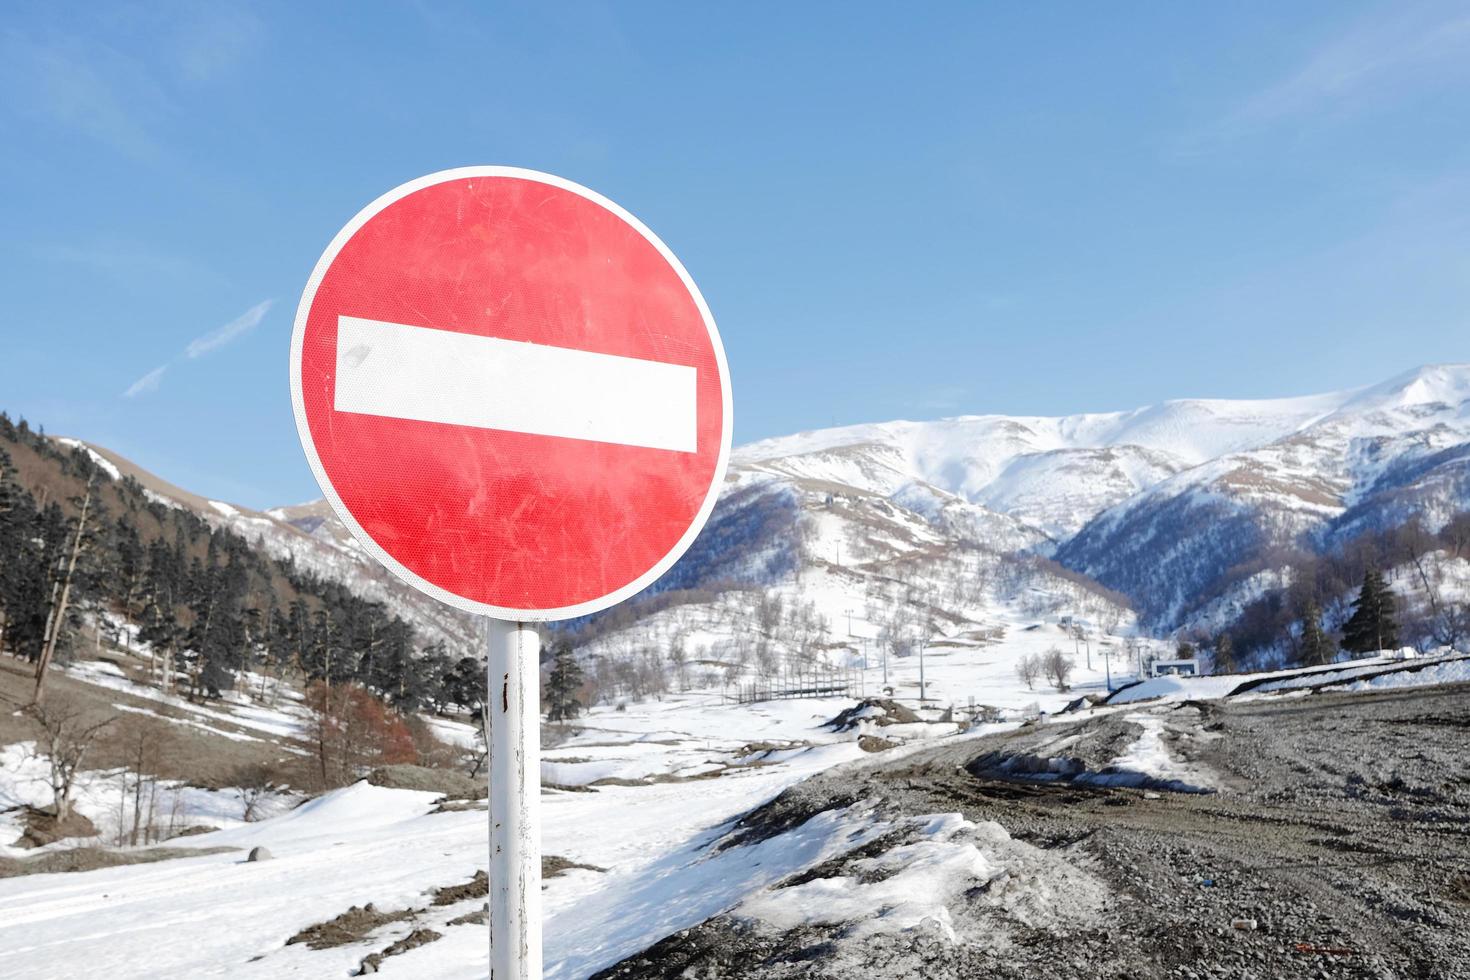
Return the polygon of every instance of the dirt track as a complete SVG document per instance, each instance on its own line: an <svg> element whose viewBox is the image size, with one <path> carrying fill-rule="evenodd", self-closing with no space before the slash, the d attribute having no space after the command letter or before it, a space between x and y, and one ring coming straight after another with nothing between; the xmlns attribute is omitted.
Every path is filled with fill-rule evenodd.
<svg viewBox="0 0 1470 980"><path fill-rule="evenodd" d="M1161 707L1168 724L1199 735L1182 739L1189 758L1218 775L1222 791L1204 795L1017 781L990 776L998 756L1026 753L1037 731L955 743L891 762L835 771L800 785L745 819L733 839L756 839L791 828L820 811L872 799L891 817L959 811L971 820L996 820L1016 838L1103 881L1110 897L1094 912L1039 929L985 907L979 890L952 913L963 926L959 942L927 930L846 940L840 928L782 931L727 915L710 919L598 975L622 978L1010 977L1077 978L1114 977L1327 977L1470 978L1470 686ZM1124 723L1115 716L1090 734L1107 743ZM818 870L822 877L843 874L845 860ZM1236 919L1255 920L1253 931L1232 928Z"/></svg>

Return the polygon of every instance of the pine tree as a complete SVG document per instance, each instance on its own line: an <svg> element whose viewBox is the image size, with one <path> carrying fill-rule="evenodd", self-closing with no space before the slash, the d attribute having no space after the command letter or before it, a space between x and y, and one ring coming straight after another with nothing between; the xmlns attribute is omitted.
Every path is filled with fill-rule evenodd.
<svg viewBox="0 0 1470 980"><path fill-rule="evenodd" d="M1369 653L1381 650L1395 649L1399 646L1398 629L1395 617L1395 600L1382 575L1376 569L1369 569L1365 573L1359 595L1353 605L1354 612L1344 627L1342 646L1347 651L1358 653Z"/></svg>
<svg viewBox="0 0 1470 980"><path fill-rule="evenodd" d="M571 720L579 714L583 706L576 696L584 682L582 670L569 643L559 640L552 649L553 665L549 675L546 689L547 719L554 722Z"/></svg>
<svg viewBox="0 0 1470 980"><path fill-rule="evenodd" d="M1300 641L1301 665L1312 666L1328 663L1332 658L1331 643L1321 627L1321 613L1315 601L1309 601L1303 613Z"/></svg>

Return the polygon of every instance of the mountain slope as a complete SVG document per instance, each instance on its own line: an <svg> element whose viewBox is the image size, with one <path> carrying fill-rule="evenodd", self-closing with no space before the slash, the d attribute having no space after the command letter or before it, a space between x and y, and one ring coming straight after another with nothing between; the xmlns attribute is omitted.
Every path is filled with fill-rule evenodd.
<svg viewBox="0 0 1470 980"><path fill-rule="evenodd" d="M723 498L704 533L664 580L612 617L593 618L594 632L627 627L645 615L670 620L669 603L685 607L691 622L715 622L708 604L729 591L781 588L792 602L813 602L827 619L852 618L872 637L883 627L879 613L916 589L929 598L907 602L910 610L940 608L954 629L983 620L985 604L1021 602L1060 614L1084 593L1114 609L1120 592L1157 631L1179 626L1245 576L1275 568L1273 557L1284 550L1318 552L1352 536L1420 517L1432 530L1470 506L1470 364L1421 368L1371 387L1304 397L1254 401L1178 400L1125 412L1057 417L972 416L929 422L898 421L821 430L758 442L736 449ZM89 447L110 465L139 479L150 493L232 529L270 551L386 603L429 633L468 648L476 641L473 621L403 586L367 556L322 500L260 512L190 495L100 447ZM727 642L738 629L732 623L708 642Z"/></svg>
<svg viewBox="0 0 1470 980"><path fill-rule="evenodd" d="M1199 596L1216 590L1231 570L1261 565L1273 551L1292 549L1319 551L1347 535L1390 528L1417 516L1431 532L1470 505L1470 367L1446 366L1419 369L1379 385L1343 395L1337 409L1263 445L1228 453L1177 474L1100 513L1058 551L1061 562L1131 596L1144 617L1161 626L1179 625L1195 607Z"/></svg>
<svg viewBox="0 0 1470 980"><path fill-rule="evenodd" d="M417 626L427 642L446 640L459 649L473 649L478 643L478 628L471 617L426 596L398 580L362 549L324 500L262 512L234 504L208 499L179 488L110 449L73 438L58 438L60 444L85 449L95 461L116 478L131 478L139 483L150 500L187 510L214 526L229 529L276 559L291 559L296 566L328 580L345 584L362 598L384 603L392 612Z"/></svg>

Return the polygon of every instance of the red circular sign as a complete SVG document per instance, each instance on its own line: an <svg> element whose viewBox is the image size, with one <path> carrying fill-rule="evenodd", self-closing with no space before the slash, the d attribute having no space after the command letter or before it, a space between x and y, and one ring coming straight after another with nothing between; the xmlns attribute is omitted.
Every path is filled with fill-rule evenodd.
<svg viewBox="0 0 1470 980"><path fill-rule="evenodd" d="M596 193L551 175L510 168L476 167L442 172L402 185L369 205L337 235L316 266L297 311L291 357L292 392L298 429L308 460L329 501L363 546L403 580L453 606L507 620L547 620L587 615L635 594L664 573L691 544L713 507L730 453L731 395L726 359L712 316L690 276L666 246L633 216Z"/></svg>

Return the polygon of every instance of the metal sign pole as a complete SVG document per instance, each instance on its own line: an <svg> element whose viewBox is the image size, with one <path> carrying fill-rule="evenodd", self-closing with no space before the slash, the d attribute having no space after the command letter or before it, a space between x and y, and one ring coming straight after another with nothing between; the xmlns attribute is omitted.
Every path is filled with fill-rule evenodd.
<svg viewBox="0 0 1470 980"><path fill-rule="evenodd" d="M490 980L539 980L542 974L541 865L539 830L540 775L539 714L539 635L532 625L486 618L485 625L487 635L489 827Z"/></svg>

